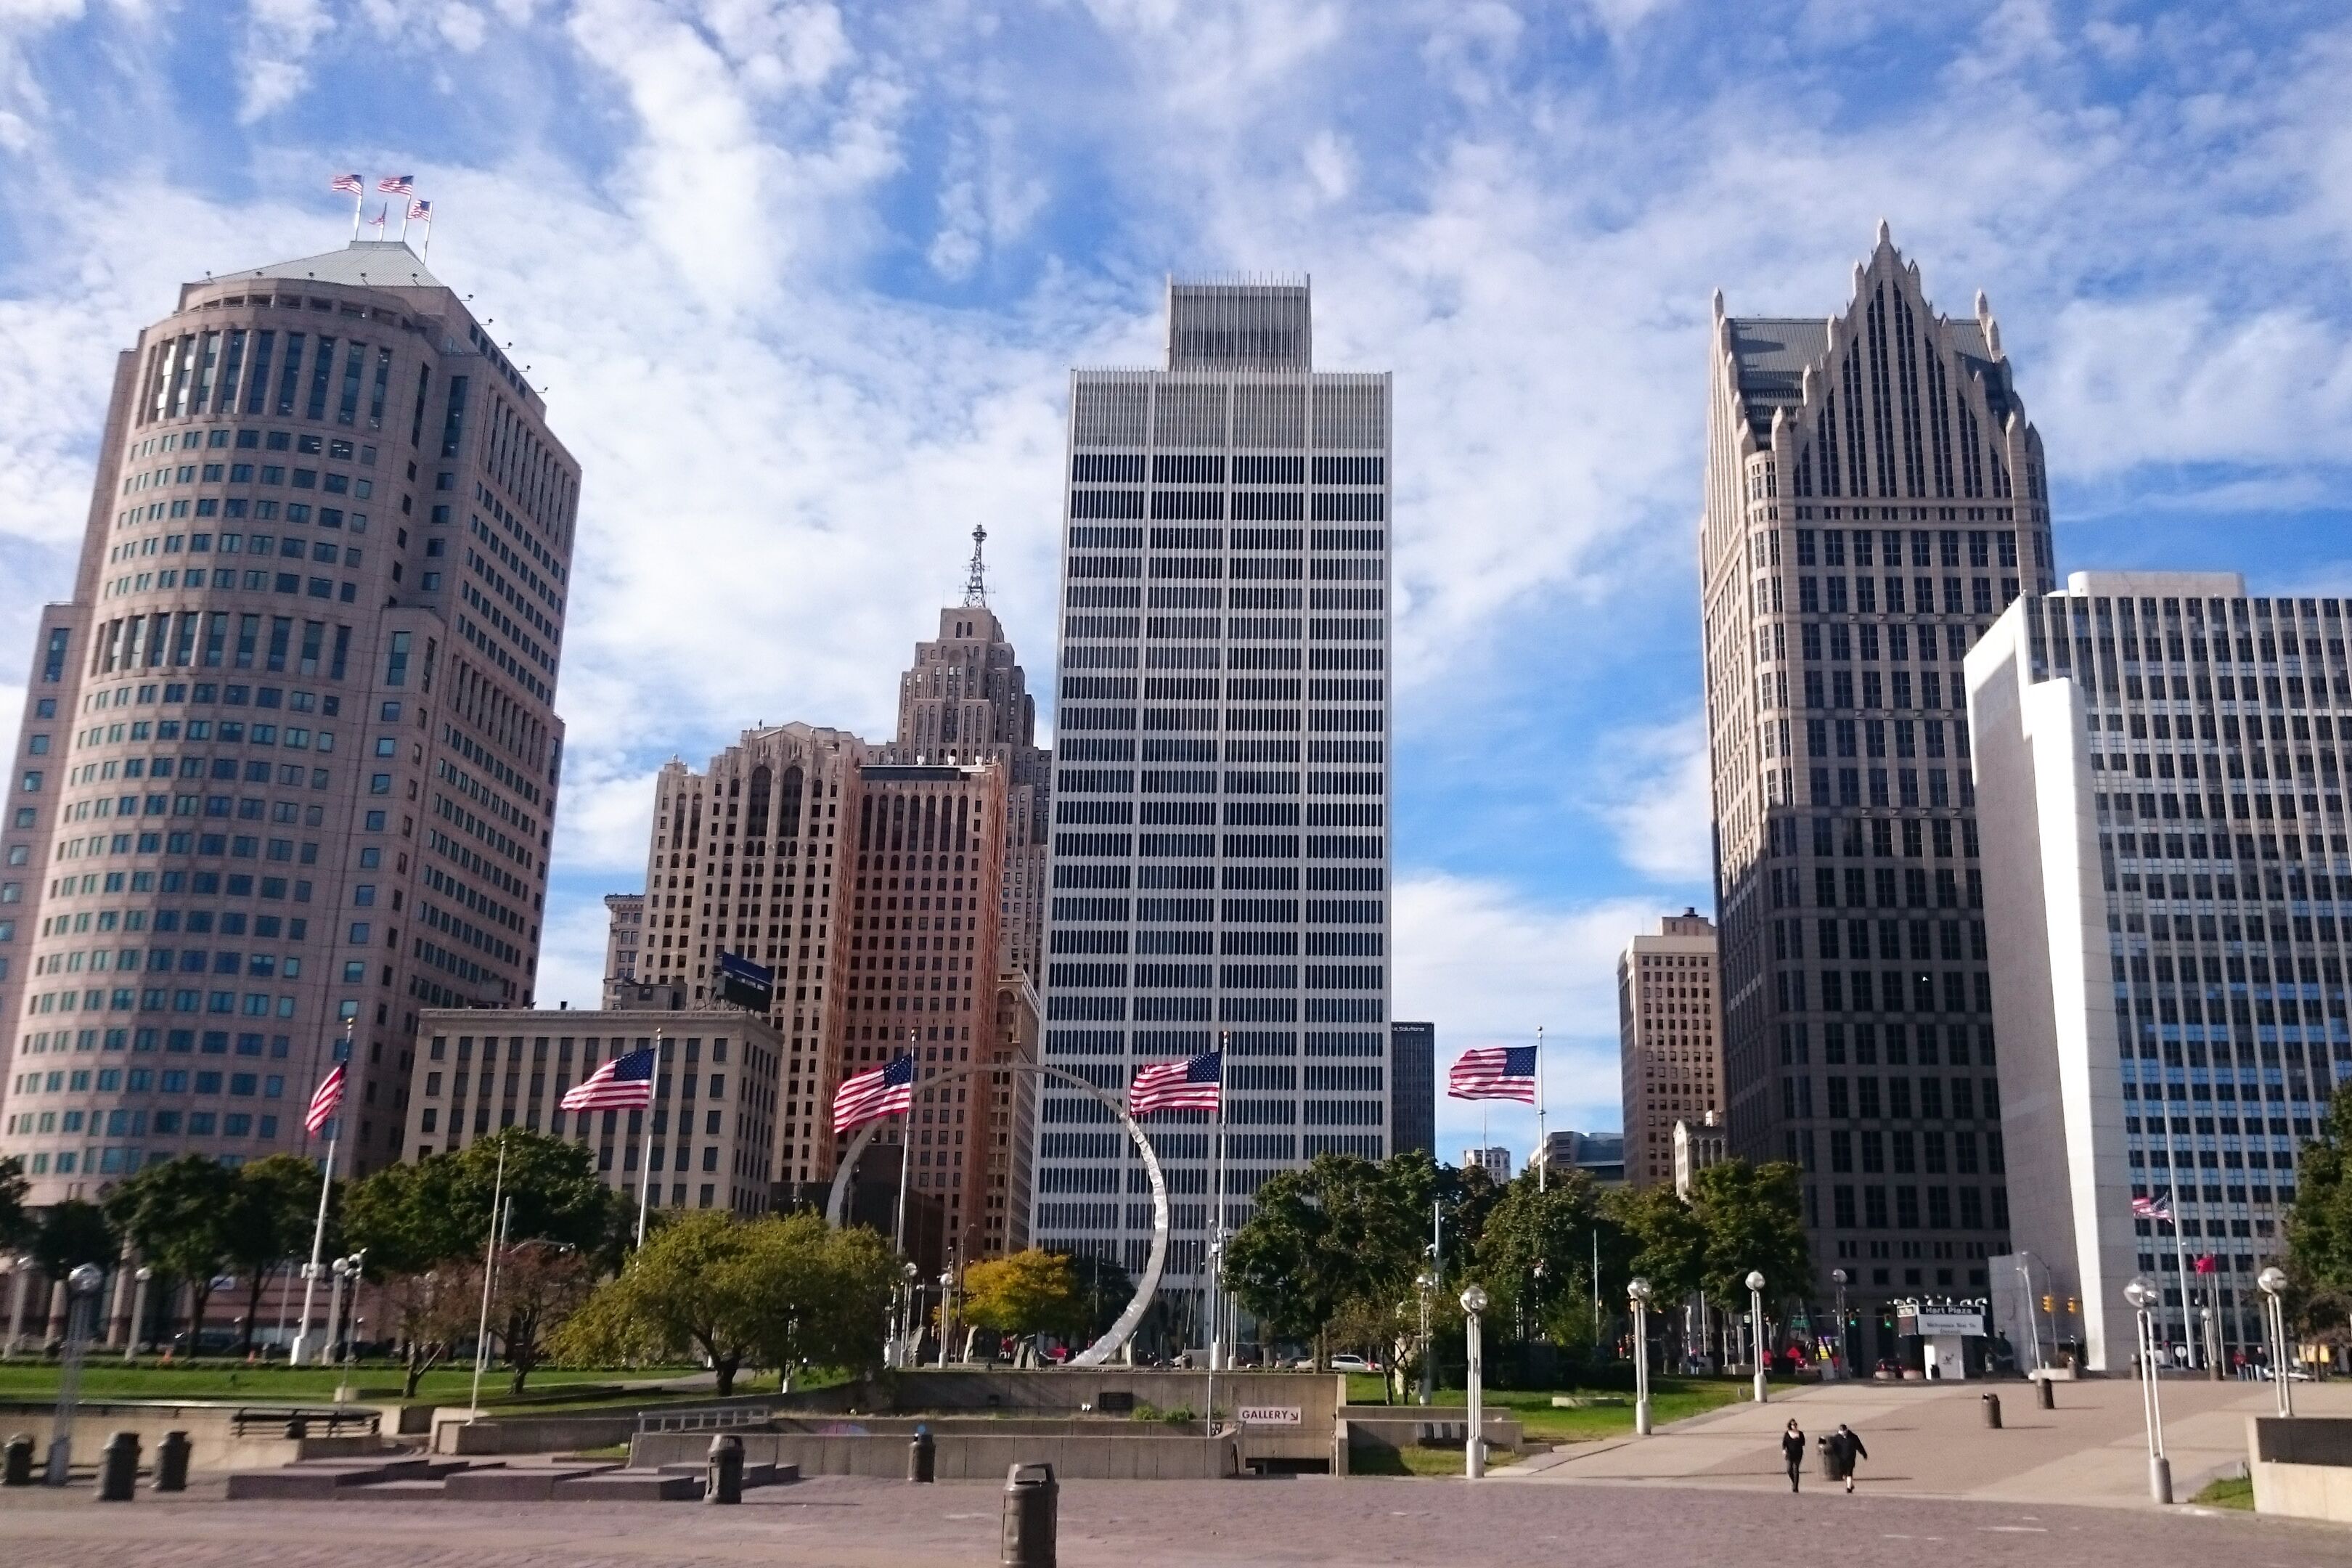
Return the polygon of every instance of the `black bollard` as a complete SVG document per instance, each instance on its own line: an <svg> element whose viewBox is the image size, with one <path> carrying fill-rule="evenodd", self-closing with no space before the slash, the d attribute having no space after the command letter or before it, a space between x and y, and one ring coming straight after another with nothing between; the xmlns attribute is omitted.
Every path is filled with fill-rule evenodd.
<svg viewBox="0 0 2352 1568"><path fill-rule="evenodd" d="M5 1466L0 1466L0 1486L12 1488L31 1486L32 1482L32 1469L35 1440L30 1435L19 1433L10 1437L5 1449Z"/></svg>
<svg viewBox="0 0 2352 1568"><path fill-rule="evenodd" d="M1988 1393L1980 1396L1982 1412L1986 1426L1992 1429L2002 1429L2002 1422L2000 1404L1998 1394Z"/></svg>
<svg viewBox="0 0 2352 1568"><path fill-rule="evenodd" d="M908 1449L907 1479L909 1483L934 1483L936 1479L936 1443L928 1425L919 1425Z"/></svg>
<svg viewBox="0 0 2352 1568"><path fill-rule="evenodd" d="M289 1439L299 1441L307 1437L308 1418L304 1415L297 1414L287 1422L283 1430L283 1436Z"/></svg>
<svg viewBox="0 0 2352 1568"><path fill-rule="evenodd" d="M152 1489L160 1492L178 1492L185 1489L192 1449L191 1442L185 1430L173 1430L164 1435L158 1447Z"/></svg>
<svg viewBox="0 0 2352 1568"><path fill-rule="evenodd" d="M2043 1377L2036 1380L2038 1406L2043 1410L2054 1410L2054 1378Z"/></svg>
<svg viewBox="0 0 2352 1568"><path fill-rule="evenodd" d="M126 1501L133 1500L141 1444L137 1433L120 1429L111 1435L101 1454L96 1496L100 1501Z"/></svg>
<svg viewBox="0 0 2352 1568"><path fill-rule="evenodd" d="M704 1501L709 1504L740 1504L741 1500L744 1453L740 1437L730 1433L712 1437L707 1455L708 1472Z"/></svg>
<svg viewBox="0 0 2352 1568"><path fill-rule="evenodd" d="M1015 1464L1009 1468L1003 1508L1002 1568L1055 1568L1058 1487L1050 1463Z"/></svg>

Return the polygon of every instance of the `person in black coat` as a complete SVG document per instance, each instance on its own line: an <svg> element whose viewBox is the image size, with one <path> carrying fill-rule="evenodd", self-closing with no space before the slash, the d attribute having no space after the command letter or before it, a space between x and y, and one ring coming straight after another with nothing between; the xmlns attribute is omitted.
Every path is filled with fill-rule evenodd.
<svg viewBox="0 0 2352 1568"><path fill-rule="evenodd" d="M1854 1465L1857 1458L1867 1458L1867 1451L1858 1435L1843 1422L1834 1433L1829 1435L1823 1441L1832 1473L1844 1482L1845 1490L1851 1495L1854 1489Z"/></svg>
<svg viewBox="0 0 2352 1568"><path fill-rule="evenodd" d="M1800 1479L1806 1450L1806 1438L1795 1418L1790 1418L1780 1441L1792 1493L1800 1491Z"/></svg>

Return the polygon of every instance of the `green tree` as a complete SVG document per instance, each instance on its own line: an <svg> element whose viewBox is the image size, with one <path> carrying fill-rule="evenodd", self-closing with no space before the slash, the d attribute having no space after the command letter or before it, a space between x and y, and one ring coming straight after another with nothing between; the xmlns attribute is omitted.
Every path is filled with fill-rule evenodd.
<svg viewBox="0 0 2352 1568"><path fill-rule="evenodd" d="M1701 1233L1700 1287L1727 1303L1746 1300L1746 1277L1752 1270L1763 1273L1767 1304L1811 1297L1814 1289L1810 1254L1802 1221L1801 1170L1794 1164L1779 1161L1756 1166L1744 1160L1728 1160L1703 1169L1693 1177L1692 1210Z"/></svg>
<svg viewBox="0 0 2352 1568"><path fill-rule="evenodd" d="M192 1342L201 1332L214 1281L227 1257L226 1221L239 1185L234 1171L204 1155L189 1153L167 1162L150 1164L115 1184L102 1201L106 1216L158 1274L187 1283L192 1298L190 1330Z"/></svg>
<svg viewBox="0 0 2352 1568"><path fill-rule="evenodd" d="M2315 1138L2302 1146L2296 1160L2296 1197L2286 1222L2286 1268L2295 1286L2290 1299L2300 1331L2306 1339L2341 1342L2352 1307L2352 1081L2337 1087L2326 1111L2317 1120Z"/></svg>
<svg viewBox="0 0 2352 1568"><path fill-rule="evenodd" d="M0 1156L0 1250L14 1250L24 1247L31 1238L37 1227L37 1220L25 1203L30 1186L23 1173L23 1162L18 1156Z"/></svg>
<svg viewBox="0 0 2352 1568"><path fill-rule="evenodd" d="M1226 1242L1222 1280L1242 1304L1275 1332L1313 1342L1317 1367L1328 1366L1329 1326L1346 1305L1360 1300L1376 1302L1409 1287L1419 1258L1419 1227L1410 1178L1354 1155L1318 1154L1306 1170L1279 1173L1259 1188L1252 1218Z"/></svg>
<svg viewBox="0 0 2352 1568"><path fill-rule="evenodd" d="M65 1199L43 1209L27 1247L44 1275L52 1281L63 1281L75 1268L88 1262L110 1269L117 1265L121 1241L100 1206L80 1199Z"/></svg>
<svg viewBox="0 0 2352 1568"><path fill-rule="evenodd" d="M561 1360L582 1364L605 1364L632 1358L691 1354L709 1361L722 1398L731 1394L738 1373L747 1365L790 1366L803 1358L861 1371L878 1363L890 1285L890 1262L870 1232L833 1232L816 1215L767 1215L746 1221L716 1210L680 1214L653 1232L617 1278L607 1282L556 1331L552 1347Z"/></svg>
<svg viewBox="0 0 2352 1568"><path fill-rule="evenodd" d="M238 1167L218 1224L223 1258L247 1283L241 1352L252 1352L263 1282L271 1268L307 1246L311 1231L320 1175L310 1162L291 1153L277 1153Z"/></svg>
<svg viewBox="0 0 2352 1568"><path fill-rule="evenodd" d="M1640 1189L1620 1188L1604 1198L1604 1209L1631 1249L1626 1260L1627 1278L1637 1275L1650 1280L1656 1301L1678 1300L1702 1289L1705 1277L1705 1233L1692 1207L1671 1186L1658 1185Z"/></svg>
<svg viewBox="0 0 2352 1568"><path fill-rule="evenodd" d="M1069 1258L1080 1320L1073 1331L1073 1338L1091 1342L1108 1330L1131 1300L1136 1289L1132 1279L1118 1261L1088 1254L1076 1254Z"/></svg>
<svg viewBox="0 0 2352 1568"><path fill-rule="evenodd" d="M502 1339L505 1357L512 1371L509 1394L519 1397L524 1391L529 1373L551 1355L550 1338L593 1294L597 1285L597 1268L587 1255L571 1247L530 1243L501 1248L492 1292L494 1321L504 1325Z"/></svg>
<svg viewBox="0 0 2352 1568"><path fill-rule="evenodd" d="M415 1399L423 1376L447 1357L460 1342L476 1331L480 1291L480 1263L456 1259L431 1268L390 1273L382 1283L404 1359L403 1399Z"/></svg>
<svg viewBox="0 0 2352 1568"><path fill-rule="evenodd" d="M351 1184L345 1202L349 1241L365 1248L371 1276L415 1271L452 1258L480 1256L488 1242L494 1193L513 1203L507 1236L514 1241L539 1240L572 1247L604 1261L618 1196L597 1176L593 1153L586 1147L519 1128L507 1128L458 1152L388 1167ZM502 1187L499 1158L506 1154Z"/></svg>
<svg viewBox="0 0 2352 1568"><path fill-rule="evenodd" d="M1002 1334L1019 1335L1075 1332L1083 1322L1087 1310L1071 1258L1033 1247L1024 1251L971 1264L964 1272L961 1311L969 1322Z"/></svg>
<svg viewBox="0 0 2352 1568"><path fill-rule="evenodd" d="M1490 1321L1498 1324L1521 1323L1531 1332L1548 1332L1554 1321L1581 1315L1584 1327L1577 1341L1589 1346L1591 1342L1591 1271L1595 1250L1605 1251L1620 1268L1628 1250L1616 1225L1602 1216L1600 1189L1587 1173L1556 1173L1539 1184L1535 1173L1525 1173L1506 1186L1482 1226L1475 1254L1478 1272L1494 1302ZM1579 1309L1575 1314L1554 1311L1562 1302Z"/></svg>

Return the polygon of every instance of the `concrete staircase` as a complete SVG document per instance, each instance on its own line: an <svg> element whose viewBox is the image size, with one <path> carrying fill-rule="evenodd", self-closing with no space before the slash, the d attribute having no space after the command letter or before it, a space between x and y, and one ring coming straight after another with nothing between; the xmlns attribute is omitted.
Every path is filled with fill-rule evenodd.
<svg viewBox="0 0 2352 1568"><path fill-rule="evenodd" d="M303 1461L276 1469L231 1473L227 1484L228 1500L455 1501L693 1501L704 1495L706 1472L701 1465L669 1465L656 1470L629 1469L619 1462L543 1458L486 1461L415 1456ZM743 1483L746 1489L793 1483L800 1479L797 1465L746 1464Z"/></svg>

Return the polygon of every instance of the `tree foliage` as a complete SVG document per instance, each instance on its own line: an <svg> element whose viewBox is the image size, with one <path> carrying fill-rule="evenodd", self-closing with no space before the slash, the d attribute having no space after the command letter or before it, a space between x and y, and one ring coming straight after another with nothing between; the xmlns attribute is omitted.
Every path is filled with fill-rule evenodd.
<svg viewBox="0 0 2352 1568"><path fill-rule="evenodd" d="M27 1248L47 1279L62 1281L75 1268L86 1262L110 1268L116 1265L121 1239L100 1206L81 1199L65 1199L44 1209Z"/></svg>
<svg viewBox="0 0 2352 1568"><path fill-rule="evenodd" d="M246 1283L247 1299L241 1351L249 1354L252 1351L265 1276L273 1266L307 1248L313 1225L320 1174L308 1160L282 1152L238 1167L218 1222L221 1257Z"/></svg>
<svg viewBox="0 0 2352 1568"><path fill-rule="evenodd" d="M2352 1081L2337 1086L2326 1112L2317 1120L2315 1138L2302 1146L2296 1161L2296 1196L2286 1223L2286 1267L2295 1288L2290 1302L2306 1336L2335 1338L2346 1326L2347 1309L2352 1309Z"/></svg>
<svg viewBox="0 0 2352 1568"><path fill-rule="evenodd" d="M834 1230L814 1213L744 1220L715 1209L678 1215L652 1233L616 1279L608 1281L557 1331L552 1347L561 1360L587 1365L687 1353L710 1362L721 1397L731 1394L738 1373L747 1365L785 1369L805 1361L862 1371L879 1364L893 1268L880 1241L869 1230Z"/></svg>
<svg viewBox="0 0 2352 1568"><path fill-rule="evenodd" d="M1519 1322L1557 1341L1556 1326L1578 1325L1574 1342L1588 1348L1592 1342L1591 1271L1595 1252L1604 1257L1604 1276L1622 1280L1631 1252L1617 1224L1604 1216L1600 1189L1588 1173L1556 1172L1539 1184L1534 1173L1524 1173L1502 1189L1477 1237L1474 1257L1478 1274L1495 1304L1489 1320L1498 1324Z"/></svg>
<svg viewBox="0 0 2352 1568"><path fill-rule="evenodd" d="M371 1277L427 1269L448 1259L481 1256L488 1242L494 1193L513 1203L507 1236L511 1241L540 1240L573 1247L609 1265L618 1197L596 1174L593 1153L583 1146L518 1128L509 1128L454 1152L389 1166L349 1185L344 1208L349 1241L366 1249ZM500 1151L506 1154L502 1190L499 1171Z"/></svg>
<svg viewBox="0 0 2352 1568"><path fill-rule="evenodd" d="M519 1396L524 1392L528 1374L551 1355L550 1339L593 1294L597 1285L597 1268L587 1255L571 1247L529 1244L501 1249L492 1289L492 1322L501 1326L505 1358L512 1371L509 1394Z"/></svg>
<svg viewBox="0 0 2352 1568"><path fill-rule="evenodd" d="M1727 1160L1705 1168L1694 1176L1692 1206L1702 1234L1701 1287L1720 1299L1729 1300L1747 1293L1746 1278L1751 1270L1764 1274L1767 1302L1809 1297L1813 1293L1812 1267L1803 1226L1801 1168L1785 1161L1756 1165L1743 1160Z"/></svg>
<svg viewBox="0 0 2352 1568"><path fill-rule="evenodd" d="M1042 1333L1076 1334L1082 1329L1087 1311L1070 1257L1032 1247L1024 1251L971 1264L964 1272L962 1312L969 1322L1003 1334L1026 1335Z"/></svg>
<svg viewBox="0 0 2352 1568"><path fill-rule="evenodd" d="M192 1296L192 1325L202 1326L215 1278L227 1259L227 1219L238 1192L236 1173L205 1155L189 1153L162 1163L151 1163L112 1186L102 1202L106 1216L157 1273L188 1284Z"/></svg>
<svg viewBox="0 0 2352 1568"><path fill-rule="evenodd" d="M480 1264L457 1258L430 1268L394 1272L383 1280L383 1299L390 1303L394 1331L404 1348L404 1399L414 1399L424 1374L450 1355L457 1344L476 1331L480 1289Z"/></svg>
<svg viewBox="0 0 2352 1568"><path fill-rule="evenodd" d="M0 1250L15 1250L28 1243L37 1228L37 1221L25 1202L30 1184L23 1173L23 1162L18 1156L0 1156Z"/></svg>
<svg viewBox="0 0 2352 1568"><path fill-rule="evenodd" d="M1423 1173L1393 1171L1356 1156L1324 1153L1304 1170L1278 1173L1258 1189L1253 1216L1227 1241L1222 1273L1225 1287L1274 1332L1315 1342L1318 1366L1328 1357L1327 1328L1346 1305L1408 1289L1421 1255L1413 1178Z"/></svg>

